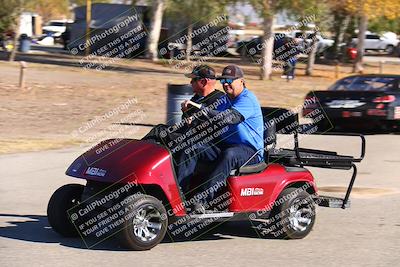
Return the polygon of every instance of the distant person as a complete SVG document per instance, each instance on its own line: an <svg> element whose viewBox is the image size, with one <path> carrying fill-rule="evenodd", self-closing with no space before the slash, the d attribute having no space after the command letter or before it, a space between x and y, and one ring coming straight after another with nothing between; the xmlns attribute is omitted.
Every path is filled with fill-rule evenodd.
<svg viewBox="0 0 400 267"><path fill-rule="evenodd" d="M295 75L296 64L297 62L297 58L295 55L294 57L290 57L289 59L285 61L283 72L283 75L280 77L282 78L290 80L290 79L294 79Z"/></svg>
<svg viewBox="0 0 400 267"><path fill-rule="evenodd" d="M296 44L295 40L289 37L285 37L283 41L283 44L284 48L280 54L280 55L276 58L283 63L283 73L281 77L282 78L290 80L290 79L294 79L297 60L297 56L301 51L300 47Z"/></svg>

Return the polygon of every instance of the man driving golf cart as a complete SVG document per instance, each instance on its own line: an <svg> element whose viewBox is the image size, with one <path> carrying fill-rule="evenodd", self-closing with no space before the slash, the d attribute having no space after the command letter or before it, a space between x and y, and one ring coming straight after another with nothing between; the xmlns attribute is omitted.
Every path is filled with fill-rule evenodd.
<svg viewBox="0 0 400 267"><path fill-rule="evenodd" d="M217 78L221 83L226 94L221 97L220 105L214 110L206 110L206 117L213 118L222 114L223 120L218 122L219 126L224 125L226 129L219 138L222 141L216 142L210 142L196 148L187 153L182 153L179 160L180 164L177 167L177 175L178 181L185 194L187 192L198 161L214 164L211 173L209 173L206 181L200 187L201 191L198 193L203 196L200 201L191 208L198 212L203 212L210 207L208 203L213 200L219 190L223 189L221 185L226 184L226 180L229 176L232 170L238 168L249 160L248 164L255 164L263 161L263 151L264 147L263 136L263 118L260 105L255 95L246 88L244 78L243 72L237 65L230 65L224 68L221 76Z"/></svg>
<svg viewBox="0 0 400 267"><path fill-rule="evenodd" d="M206 119L202 116L192 116L198 109L193 106L193 103L201 105L201 108L205 108L208 106L213 104L216 100L224 95L223 92L215 89L216 80L215 71L213 68L207 65L200 65L194 67L191 73L184 75L187 77L191 78L191 84L194 94L192 98L181 103L182 111L183 113L182 118L183 124L179 123L179 127L175 127L173 131L167 131L168 126L164 124L160 124L154 127L143 139L150 140L154 140L165 145L178 138L183 134L200 123L202 121ZM168 149L173 150L173 147L169 146ZM171 144L175 144L178 142L174 142Z"/></svg>

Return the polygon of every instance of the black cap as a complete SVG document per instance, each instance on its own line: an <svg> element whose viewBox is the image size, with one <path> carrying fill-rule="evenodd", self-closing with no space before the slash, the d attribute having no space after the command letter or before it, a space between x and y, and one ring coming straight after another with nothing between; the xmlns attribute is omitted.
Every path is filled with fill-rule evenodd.
<svg viewBox="0 0 400 267"><path fill-rule="evenodd" d="M203 78L216 79L215 72L215 70L211 67L207 65L201 65L194 67L194 68L191 73L188 73L184 74L186 77L191 78Z"/></svg>
<svg viewBox="0 0 400 267"><path fill-rule="evenodd" d="M217 79L230 79L243 78L244 76L244 74L242 70L236 65L229 65L224 68L221 76L217 77Z"/></svg>

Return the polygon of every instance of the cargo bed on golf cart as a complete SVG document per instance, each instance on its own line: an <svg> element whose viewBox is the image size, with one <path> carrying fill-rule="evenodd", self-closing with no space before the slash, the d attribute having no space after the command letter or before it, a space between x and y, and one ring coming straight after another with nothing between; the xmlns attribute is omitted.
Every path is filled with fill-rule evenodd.
<svg viewBox="0 0 400 267"><path fill-rule="evenodd" d="M350 136L361 138L361 151L359 157L345 155L341 155L333 151L321 150L305 148L301 148L299 144L299 134L307 134L311 128L299 124L298 114L291 114L291 116L285 116L287 122L283 123L276 123L275 117L283 112L290 113L290 111L285 109L263 108L263 113L264 119L269 125L266 135L267 156L266 160L268 164L273 162L280 163L286 166L299 167L307 166L312 167L334 169L347 170L354 169L344 198L340 198L325 196L318 196L320 206L345 208L350 206L349 198L357 173L357 169L355 163L360 162L364 157L366 144L364 136L360 134L327 132L323 133L313 132L313 134L323 135L327 136L331 135L338 136ZM276 148L276 133L291 134L294 139L294 149L280 148Z"/></svg>

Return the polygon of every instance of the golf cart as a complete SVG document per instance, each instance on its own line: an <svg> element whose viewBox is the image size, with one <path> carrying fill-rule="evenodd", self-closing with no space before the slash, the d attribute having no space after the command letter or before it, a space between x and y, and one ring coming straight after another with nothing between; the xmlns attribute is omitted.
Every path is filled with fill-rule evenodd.
<svg viewBox="0 0 400 267"><path fill-rule="evenodd" d="M288 110L263 108L265 127L265 162L254 165L247 165L250 160L237 169L232 171L225 190L220 196L229 196L225 199L218 197L227 204L224 209L209 213L190 213L187 207L189 195L184 195L177 184L174 166L170 151L161 144L145 140L117 139L103 141L77 158L66 171L66 175L86 180L86 185L76 184L67 184L56 190L49 201L47 212L50 225L58 233L65 237L81 236L85 243L89 240L101 240L115 236L124 247L135 250L148 250L160 243L166 234L183 233L187 236L197 231L192 227L227 221L249 220L253 222L276 223L271 229L280 237L288 239L300 239L308 235L315 223L315 205L344 209L350 206L349 198L357 172L355 164L363 159L365 152L365 139L361 134L361 155L357 158L351 156L339 155L335 152L301 148L299 144L299 134L304 130L298 122L297 114L289 115L284 125L277 118ZM305 166L347 170L354 169L344 198L331 197L318 195L313 175ZM283 131L294 136L294 149L278 149L276 134Z"/></svg>

